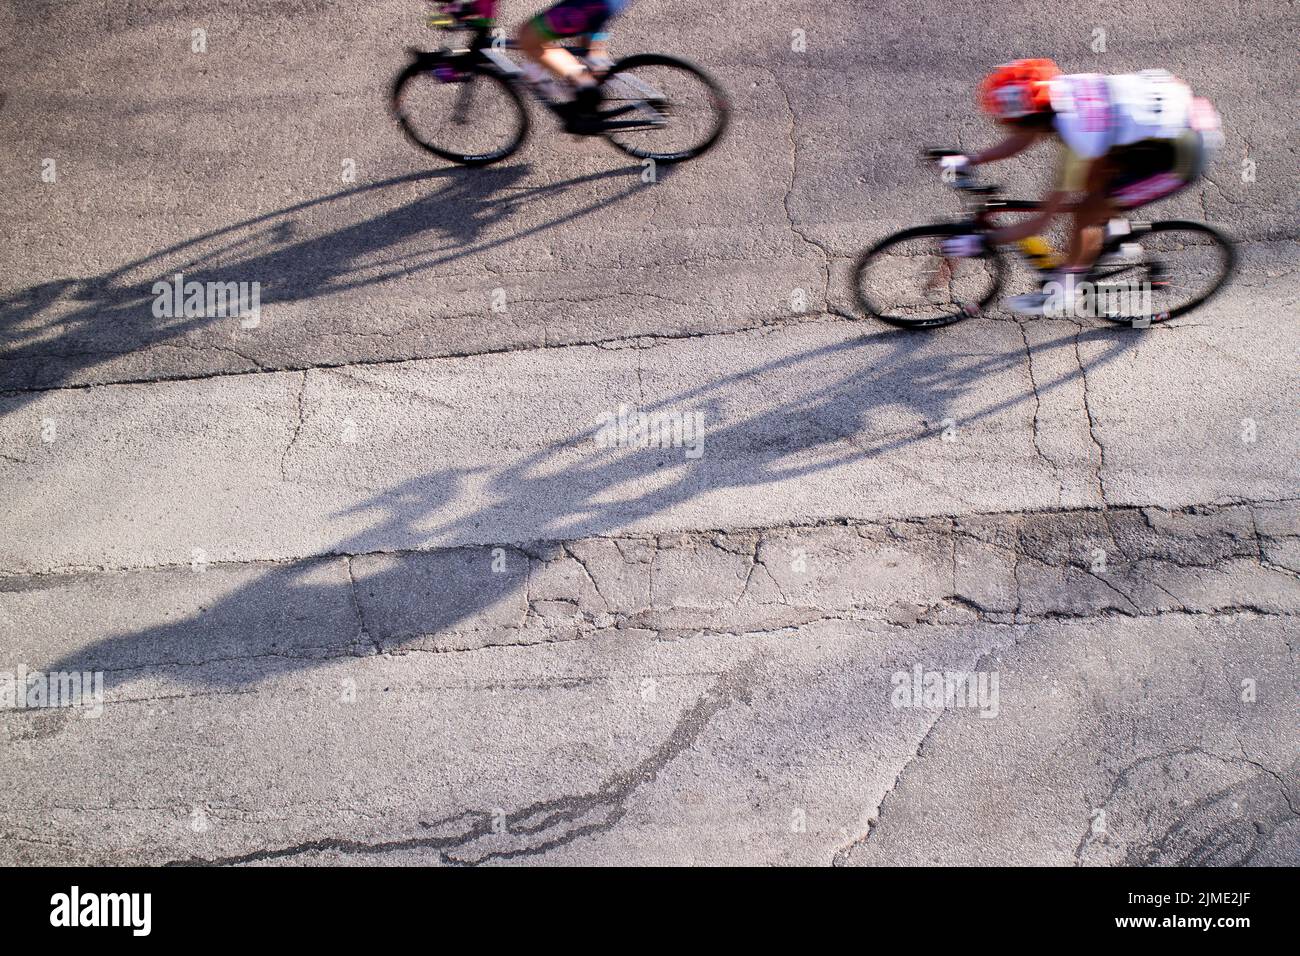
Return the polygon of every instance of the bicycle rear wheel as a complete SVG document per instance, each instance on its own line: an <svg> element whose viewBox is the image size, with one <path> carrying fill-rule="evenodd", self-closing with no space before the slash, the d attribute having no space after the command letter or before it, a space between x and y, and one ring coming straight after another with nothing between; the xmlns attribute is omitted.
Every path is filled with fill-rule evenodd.
<svg viewBox="0 0 1300 956"><path fill-rule="evenodd" d="M392 90L392 110L400 126L411 141L429 152L456 163L469 166L483 166L503 159L518 149L530 129L528 113L515 87L495 72L456 56L426 56L412 62L399 75Z"/></svg>
<svg viewBox="0 0 1300 956"><path fill-rule="evenodd" d="M962 225L928 225L903 230L884 239L861 256L854 271L855 294L862 307L873 317L897 326L916 329L937 328L977 314L987 307L1001 289L1004 264L994 251L978 258L954 259L943 255L939 245L943 240L970 230Z"/></svg>
<svg viewBox="0 0 1300 956"><path fill-rule="evenodd" d="M599 113L605 127L605 136L615 148L638 159L651 159L660 163L675 163L700 156L717 143L727 127L730 111L726 95L714 80L686 61L660 54L638 54L616 61L601 83L602 98Z"/></svg>
<svg viewBox="0 0 1300 956"><path fill-rule="evenodd" d="M1236 253L1231 242L1217 230L1203 223L1192 221L1170 220L1137 228L1123 240L1139 242L1142 252L1141 263L1118 269L1100 269L1092 278L1099 289L1121 286L1130 296L1114 298L1121 308L1096 308L1098 316L1122 324L1144 324L1165 321L1188 313L1204 304L1220 291L1236 269Z"/></svg>

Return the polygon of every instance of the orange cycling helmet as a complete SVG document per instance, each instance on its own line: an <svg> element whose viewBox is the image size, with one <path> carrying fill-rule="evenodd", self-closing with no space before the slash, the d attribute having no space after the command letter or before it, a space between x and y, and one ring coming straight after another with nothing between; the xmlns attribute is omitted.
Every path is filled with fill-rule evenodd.
<svg viewBox="0 0 1300 956"><path fill-rule="evenodd" d="M982 108L1001 122L1016 120L1047 110L1050 106L1049 81L1062 74L1051 58L1019 59L998 67L984 79L981 85L979 97Z"/></svg>

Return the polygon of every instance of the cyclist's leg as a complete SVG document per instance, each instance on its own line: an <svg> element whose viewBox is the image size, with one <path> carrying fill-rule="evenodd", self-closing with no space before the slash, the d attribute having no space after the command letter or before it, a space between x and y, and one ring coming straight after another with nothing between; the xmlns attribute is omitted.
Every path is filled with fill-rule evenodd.
<svg viewBox="0 0 1300 956"><path fill-rule="evenodd" d="M1085 272L1092 267L1101 251L1105 224L1114 214L1114 208L1111 202L1109 184L1115 169L1110 157L1103 157L1092 164L1086 180L1084 193L1075 206L1071 222L1071 229L1063 265L1065 269L1080 273Z"/></svg>
<svg viewBox="0 0 1300 956"><path fill-rule="evenodd" d="M1108 199L1104 186L1108 176L1106 156L1087 163L1070 154L1061 172L1055 192L1073 196L1071 225L1064 256L1048 270L1040 271L1038 288L1031 292L1006 298L1003 304L1012 311L1029 316L1049 315L1055 317L1073 314L1079 286L1100 250L1101 226L1105 222Z"/></svg>
<svg viewBox="0 0 1300 956"><path fill-rule="evenodd" d="M580 61L562 47L554 45L550 36L539 29L535 19L525 23L518 31L517 40L519 47L529 58L560 78L575 85L580 82L586 72Z"/></svg>
<svg viewBox="0 0 1300 956"><path fill-rule="evenodd" d="M590 72L598 79L603 78L613 64L613 60L608 51L608 34L604 28L591 34L588 39L588 47L586 62Z"/></svg>

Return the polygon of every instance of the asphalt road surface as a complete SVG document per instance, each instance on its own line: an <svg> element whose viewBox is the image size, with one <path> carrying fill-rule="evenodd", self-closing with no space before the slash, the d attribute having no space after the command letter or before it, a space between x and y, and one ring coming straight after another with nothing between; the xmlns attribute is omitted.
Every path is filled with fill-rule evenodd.
<svg viewBox="0 0 1300 956"><path fill-rule="evenodd" d="M605 144L567 137L543 114L523 152L493 169L463 171L414 151L390 120L385 96L410 44L433 45L415 2L32 2L0 7L0 672L100 674L102 707L8 706L0 712L0 863L263 863L1216 864L1300 862L1296 648L1300 571L1295 82L1296 7L1285 3L790 2L639 0L616 31L615 53L657 49L699 60L733 97L734 127L718 150L651 181ZM1020 55L1053 55L1068 72L1170 68L1219 107L1227 142L1207 178L1157 211L1213 222L1238 240L1242 271L1210 307L1148 331L1085 320L1019 320L1002 311L926 335L900 332L858 316L847 283L856 253L895 228L955 213L954 199L915 158L922 145L987 146L996 134L973 110L972 89L987 67ZM259 319L156 317L153 283L174 277L261 283ZM659 413L682 429L684 448L611 447L601 427L620 411ZM1046 159L1028 157L996 178L1028 195L1047 180ZM531 4L506 2L506 21L519 22Z"/></svg>

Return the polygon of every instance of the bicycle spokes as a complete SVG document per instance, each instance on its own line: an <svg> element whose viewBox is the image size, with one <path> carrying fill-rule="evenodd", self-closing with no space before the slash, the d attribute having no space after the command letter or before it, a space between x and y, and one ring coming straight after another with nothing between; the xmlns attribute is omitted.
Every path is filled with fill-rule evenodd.
<svg viewBox="0 0 1300 956"><path fill-rule="evenodd" d="M914 327L932 327L949 323L976 313L990 302L1000 285L1000 260L992 257L965 259L943 256L941 242L953 235L952 229L943 227L921 227L899 233L879 244L860 259L855 275L858 299L873 315L896 324Z"/></svg>
<svg viewBox="0 0 1300 956"><path fill-rule="evenodd" d="M511 154L522 142L528 130L528 116L516 88L497 72L461 57L451 58L421 58L411 63L396 81L393 93L394 114L406 134L416 143L432 153L459 163L478 165L493 162Z"/></svg>
<svg viewBox="0 0 1300 956"><path fill-rule="evenodd" d="M477 85L470 79L462 79L457 82L457 93L451 115L451 122L456 125L462 126L472 121L475 92Z"/></svg>
<svg viewBox="0 0 1300 956"><path fill-rule="evenodd" d="M600 115L608 128L635 128L639 126L656 127L664 125L668 120L669 101L663 93L635 76L630 74L613 76L604 89L606 101L616 104L609 108L601 110Z"/></svg>
<svg viewBox="0 0 1300 956"><path fill-rule="evenodd" d="M728 107L722 93L708 77L688 63L670 57L649 54L630 57L614 65L602 85L602 101L599 112L602 131L613 145L632 156L670 162L691 158L710 148L719 138L727 123Z"/></svg>
<svg viewBox="0 0 1300 956"><path fill-rule="evenodd" d="M1134 294L1129 301L1141 303L1141 308L1124 308L1103 312L1100 317L1122 322L1160 321L1182 315L1203 304L1223 286L1235 266L1235 253L1227 240L1210 227L1200 223L1178 221L1151 224L1140 236L1141 262L1122 269L1101 269L1093 279L1104 286L1115 283L1118 277Z"/></svg>

